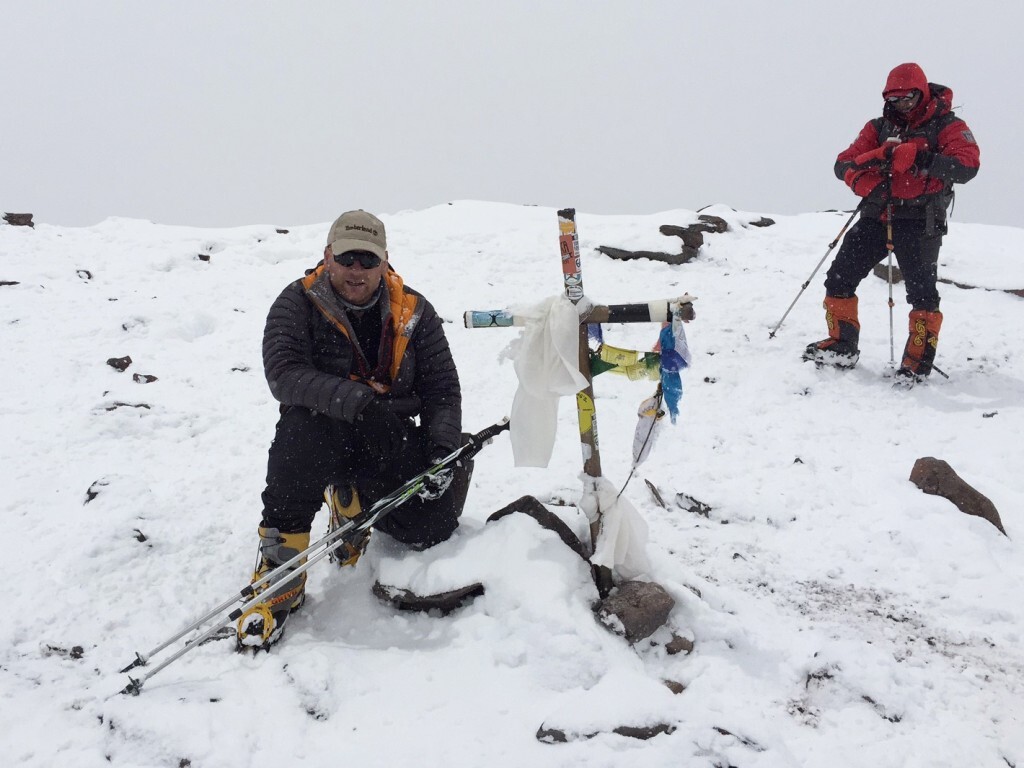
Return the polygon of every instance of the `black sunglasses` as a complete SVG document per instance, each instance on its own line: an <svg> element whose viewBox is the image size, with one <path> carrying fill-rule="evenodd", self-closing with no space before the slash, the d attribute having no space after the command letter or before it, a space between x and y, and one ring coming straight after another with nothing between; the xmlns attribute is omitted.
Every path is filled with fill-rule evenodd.
<svg viewBox="0 0 1024 768"><path fill-rule="evenodd" d="M890 103L905 102L913 100L917 95L916 91L911 93L903 96L888 96L885 100Z"/></svg>
<svg viewBox="0 0 1024 768"><path fill-rule="evenodd" d="M357 260L363 269L370 269L381 265L381 258L375 254L367 251L347 251L341 254L335 254L334 257L335 262L344 267L352 267Z"/></svg>

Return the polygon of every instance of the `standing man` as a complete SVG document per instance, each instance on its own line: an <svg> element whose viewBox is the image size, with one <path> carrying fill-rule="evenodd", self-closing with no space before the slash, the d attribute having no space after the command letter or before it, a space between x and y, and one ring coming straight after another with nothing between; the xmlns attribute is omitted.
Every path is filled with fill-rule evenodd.
<svg viewBox="0 0 1024 768"><path fill-rule="evenodd" d="M891 223L891 244L906 284L907 301L912 307L909 317L909 335L897 375L906 384L916 383L931 372L942 320L937 289L937 261L942 239L947 230L946 214L953 199L953 184L969 182L979 172L979 148L968 126L951 109L953 94L947 86L929 83L920 65L905 62L890 71L883 93L883 115L868 122L848 148L839 154L833 170L862 200L860 219L847 234L826 276L824 304L829 337L807 346L803 359L841 368L854 368L859 357L859 328L856 288L875 265L887 256Z"/></svg>
<svg viewBox="0 0 1024 768"><path fill-rule="evenodd" d="M269 310L263 341L264 372L281 413L270 449L255 580L309 547L312 523L326 496L332 524L358 513L361 502L366 507L462 445L460 382L439 315L424 297L406 285L389 264L384 224L376 217L361 210L343 213L332 225L320 265L286 287ZM466 460L374 525L396 539L415 548L427 548L449 538L457 527L468 489L473 464ZM259 603L237 620L238 648L268 648L281 637L288 614L303 605L306 575L302 573L264 603ZM335 562L353 565L365 548L366 540L339 549Z"/></svg>

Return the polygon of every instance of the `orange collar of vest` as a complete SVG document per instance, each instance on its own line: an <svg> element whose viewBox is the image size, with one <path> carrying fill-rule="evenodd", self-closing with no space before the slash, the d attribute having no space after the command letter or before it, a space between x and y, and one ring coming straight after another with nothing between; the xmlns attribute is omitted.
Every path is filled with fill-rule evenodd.
<svg viewBox="0 0 1024 768"><path fill-rule="evenodd" d="M422 310L422 305L416 295L405 292L403 279L393 269L389 268L383 275L388 298L393 335L390 377L393 383L397 375L403 357ZM320 264L315 270L301 280L306 294L324 317L347 338L350 338L347 327L312 291L313 286L322 279L329 284L329 276L326 272L326 264ZM390 390L390 385L379 382L367 382L354 374L349 377L362 381L380 393L384 393Z"/></svg>

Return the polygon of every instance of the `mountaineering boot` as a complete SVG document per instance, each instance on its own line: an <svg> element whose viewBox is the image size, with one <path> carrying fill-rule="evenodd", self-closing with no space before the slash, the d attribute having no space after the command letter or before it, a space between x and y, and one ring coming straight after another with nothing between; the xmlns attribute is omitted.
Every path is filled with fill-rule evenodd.
<svg viewBox="0 0 1024 768"><path fill-rule="evenodd" d="M941 312L915 309L909 313L909 335L903 354L901 366L896 373L897 383L903 386L910 386L923 380L932 370L938 339L943 317Z"/></svg>
<svg viewBox="0 0 1024 768"><path fill-rule="evenodd" d="M305 596L306 573L290 579L266 601L258 603L244 613L237 621L237 647L238 651L267 649L281 638L288 616L303 604ZM259 530L260 538L259 561L251 582L254 582L309 547L310 532L282 533L277 529L260 526ZM265 584L255 590L259 594L269 589ZM288 570L292 570L305 562L304 558Z"/></svg>
<svg viewBox="0 0 1024 768"><path fill-rule="evenodd" d="M362 510L357 490L351 485L327 485L324 495L329 511L328 532L329 534L360 514ZM354 566L366 549L372 530L368 528L358 534L346 535L344 543L330 553L329 559L340 567Z"/></svg>
<svg viewBox="0 0 1024 768"><path fill-rule="evenodd" d="M807 346L803 354L803 360L814 362L818 367L827 366L843 369L854 368L859 358L859 351L858 347L860 324L858 320L858 300L856 296L844 298L826 296L823 303L826 313L826 322L829 334L828 338L813 343Z"/></svg>

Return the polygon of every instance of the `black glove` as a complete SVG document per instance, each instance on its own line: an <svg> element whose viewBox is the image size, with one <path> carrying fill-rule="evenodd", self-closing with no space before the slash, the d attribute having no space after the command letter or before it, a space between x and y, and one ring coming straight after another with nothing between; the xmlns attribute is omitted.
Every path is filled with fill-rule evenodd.
<svg viewBox="0 0 1024 768"><path fill-rule="evenodd" d="M454 477L454 461L453 463L424 478L423 485L417 494L419 498L429 502L441 498L451 484ZM435 466L452 452L439 446L430 446L428 451L429 463L429 468Z"/></svg>
<svg viewBox="0 0 1024 768"><path fill-rule="evenodd" d="M405 422L394 413L387 402L378 398L373 398L364 407L354 422L355 432L367 445L373 453L384 458L395 456L403 449L407 434Z"/></svg>

